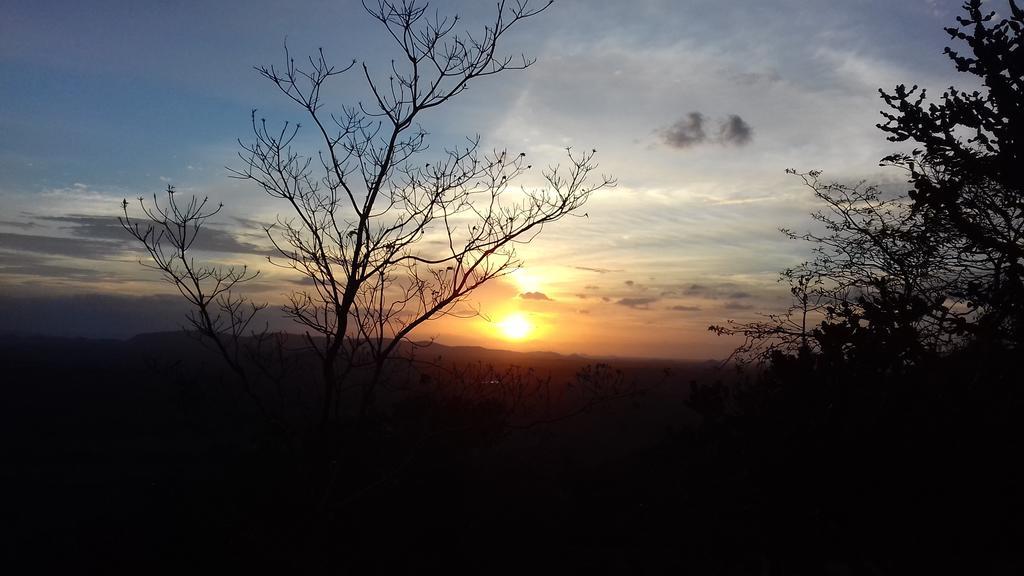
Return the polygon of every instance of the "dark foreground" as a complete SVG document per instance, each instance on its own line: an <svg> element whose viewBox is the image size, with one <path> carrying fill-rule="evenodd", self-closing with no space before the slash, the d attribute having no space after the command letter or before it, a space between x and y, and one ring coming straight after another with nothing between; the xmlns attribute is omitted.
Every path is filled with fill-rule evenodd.
<svg viewBox="0 0 1024 576"><path fill-rule="evenodd" d="M412 369L362 430L337 430L340 446L331 462L320 462L317 451L274 430L203 349L182 335L160 335L122 342L5 337L0 352L5 378L2 406L5 562L19 574L69 569L79 573L423 573L794 574L1023 573L1021 511L1019 391L1008 396L967 374L935 373L930 382L908 382L906 392L878 394L873 382L836 397L836 383L803 382L796 376L742 379L709 365L648 361L604 361L552 355L522 355L472 349L438 349L433 366ZM511 364L519 381L548 379L557 400L541 400L535 386L530 404L512 414L476 387L486 364L507 376ZM463 373L436 369L444 365L476 367Z"/></svg>

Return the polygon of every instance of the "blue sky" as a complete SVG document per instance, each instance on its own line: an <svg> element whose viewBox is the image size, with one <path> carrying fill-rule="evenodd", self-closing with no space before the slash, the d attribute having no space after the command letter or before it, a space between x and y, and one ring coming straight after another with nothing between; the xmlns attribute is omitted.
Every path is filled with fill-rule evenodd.
<svg viewBox="0 0 1024 576"><path fill-rule="evenodd" d="M901 175L878 167L878 159L896 149L875 127L881 105L876 89L916 83L935 91L964 82L941 53L960 3L953 0L588 1L557 0L549 10L513 30L502 48L538 59L534 67L475 82L467 92L423 120L434 149L478 133L486 146L526 152L537 167L558 161L564 147L597 148L602 171L616 176L620 186L595 197L585 209L589 217L559 222L524 250L525 270L479 294L485 311L527 313L538 327L536 337L513 346L561 351L700 358L723 355L733 343L707 335L706 325L784 307L786 290L775 282L777 271L802 259L804 248L780 237L778 227L806 228L812 194L783 169L822 169L829 178L900 185ZM218 228L242 244L259 240L241 219L269 220L282 208L247 184L228 179L225 166L237 166L237 139L248 137L250 109L273 121L301 119L299 112L251 68L281 61L285 38L293 54L305 55L321 47L333 62L363 61L381 71L395 52L357 2L34 2L6 1L0 31L0 297L45 309L48 297L63 316L81 314L82 321L61 323L79 334L119 335L145 325L144 320L93 322L97 299L150 296L132 303L144 319L153 297L169 290L135 263L131 247L102 219L116 217L119 199L152 194L173 182L180 190L208 195L228 205ZM445 342L499 344L481 324L445 320L426 331ZM470 28L481 26L494 8L487 2L431 2L442 13L459 13ZM328 94L328 104L352 104L368 96L354 74L340 78ZM272 274L255 290L270 300L278 299L287 286ZM0 330L25 323L9 303L0 314ZM169 329L167 315L153 315L154 329ZM520 294L537 291L549 300L524 300ZM693 139L696 118L706 137ZM59 330L43 321L38 330Z"/></svg>

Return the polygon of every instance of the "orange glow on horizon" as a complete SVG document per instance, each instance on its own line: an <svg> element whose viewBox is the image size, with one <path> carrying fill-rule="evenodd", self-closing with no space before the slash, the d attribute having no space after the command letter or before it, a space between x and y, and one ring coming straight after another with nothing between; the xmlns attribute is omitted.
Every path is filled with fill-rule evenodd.
<svg viewBox="0 0 1024 576"><path fill-rule="evenodd" d="M512 313L496 325L504 339L516 341L526 339L534 330L534 326L523 314L517 313Z"/></svg>

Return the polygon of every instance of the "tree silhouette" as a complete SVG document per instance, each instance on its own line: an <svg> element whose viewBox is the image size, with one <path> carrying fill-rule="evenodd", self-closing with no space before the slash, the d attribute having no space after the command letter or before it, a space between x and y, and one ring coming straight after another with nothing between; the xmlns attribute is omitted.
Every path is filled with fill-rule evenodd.
<svg viewBox="0 0 1024 576"><path fill-rule="evenodd" d="M887 121L879 126L894 141L913 141L921 146L909 154L895 154L882 161L905 168L910 173L912 207L933 227L949 227L963 239L963 266L985 267L987 279L969 284L968 297L983 314L971 327L976 336L990 342L1019 344L1024 326L1024 311L1020 297L1024 283L1024 180L1020 167L1024 161L1024 69L1021 42L1024 13L1013 0L1009 0L1010 17L995 21L995 12L983 13L981 0L969 0L964 6L967 16L957 18L958 26L945 29L951 37L966 43L971 51L967 55L948 47L944 51L960 71L976 76L984 88L969 92L950 87L937 103L927 102L925 90L899 84L892 93L879 90L891 112L882 112Z"/></svg>
<svg viewBox="0 0 1024 576"><path fill-rule="evenodd" d="M824 232L784 233L790 238L811 243L812 259L781 274L794 296L790 309L759 321L710 327L715 332L745 336L738 358L762 361L761 370L729 388L698 387L689 404L705 418L690 452L713 454L700 464L716 482L737 478L734 463L718 449L725 444L744 454L743 485L739 490L770 504L754 508L747 521L769 525L767 558L784 573L820 573L808 557L810 534L838 550L857 550L843 562L864 574L934 571L1020 572L1020 561L1004 543L1021 539L1020 519L1024 510L1013 454L1020 452L1022 402L1019 390L1019 349L1022 326L1024 221L1021 184L1020 139L1024 102L1021 41L1024 13L1010 0L1010 16L996 23L994 14L981 13L981 0L969 0L950 37L968 43L972 56L945 49L959 70L980 77L984 88L971 93L949 88L938 103L927 103L924 90L898 85L893 93L880 92L889 109L880 127L893 141L915 142L920 148L884 158L881 164L906 169L913 189L903 194L875 186L821 182L819 172L799 174L823 206L811 216Z"/></svg>
<svg viewBox="0 0 1024 576"><path fill-rule="evenodd" d="M891 193L862 182L854 185L822 181L820 172L799 173L788 170L802 179L824 207L810 214L824 232L797 232L781 229L788 238L811 244L813 259L783 271L778 279L789 285L793 303L785 313L771 314L761 321L710 327L715 333L744 335L745 341L733 356L742 361L768 361L773 354L825 354L832 361L844 361L857 354L868 355L877 361L891 351L893 363L914 364L924 357L950 350L963 341L965 323L977 314L964 295L969 284L979 278L979 268L963 266L963 241L948 227L940 227L913 209L911 200L905 195Z"/></svg>
<svg viewBox="0 0 1024 576"><path fill-rule="evenodd" d="M949 47L945 51L960 71L980 76L986 90L967 93L950 87L939 104L927 103L925 91L899 84L892 94L879 90L891 112L882 112L887 122L878 125L894 141L913 141L923 146L909 153L888 155L881 164L906 169L913 187L906 195L887 193L874 186L821 183L818 171L800 175L825 207L811 216L825 227L825 235L782 230L788 237L811 242L814 260L783 272L781 279L790 285L795 304L785 313L767 316L766 321L710 327L719 334L741 334L747 337L739 356L767 358L775 349L791 354L803 349L848 356L858 350L876 360L891 355L897 363L915 364L929 354L946 353L973 340L987 346L1019 346L1024 317L1024 199L1020 169L1024 104L1020 41L1024 13L1010 0L1011 17L992 24L994 13L982 14L980 0L972 0L964 5L967 16L958 18L959 27L945 29L953 38L967 42L974 56L964 56Z"/></svg>
<svg viewBox="0 0 1024 576"><path fill-rule="evenodd" d="M363 421L372 409L387 363L416 327L439 316L464 314L455 309L481 285L514 271L521 264L514 247L532 240L546 226L580 209L594 191L615 184L609 176L592 181L595 151L568 154L568 167L544 170L545 187L513 187L513 183L531 168L523 153L481 150L479 136L433 157L426 156L428 134L418 123L422 115L464 93L471 81L529 67L534 60L497 54L499 42L513 26L544 11L551 2L535 8L528 0L498 3L494 19L478 34L456 32L459 16L443 17L410 0L381 0L363 6L397 44L400 55L383 77L375 74L368 64L334 67L321 50L301 65L286 50L283 66L257 66L257 71L300 108L319 141L320 149L308 155L295 143L302 124L286 122L276 128L252 111L253 140L240 144L242 165L231 171L235 177L252 182L288 206L289 213L264 230L279 255L268 261L304 276L308 288L290 293L284 310L304 332L306 343L319 359L322 385L320 427L324 431L341 418L340 391L356 386L359 390L358 417ZM122 223L143 244L160 270L197 309L200 332L220 343L220 333L244 331L252 317L235 313L243 301L232 295L234 288L256 277L248 272L195 267L188 251L203 222L217 212L194 200L183 212L169 195L168 210L143 207L143 213L158 224L147 228L129 219L126 205ZM328 114L322 94L332 78L347 72L360 73L372 97L370 103L358 102ZM223 325L207 311L222 300ZM173 262L164 257L168 242L173 250ZM203 280L216 283L202 290Z"/></svg>

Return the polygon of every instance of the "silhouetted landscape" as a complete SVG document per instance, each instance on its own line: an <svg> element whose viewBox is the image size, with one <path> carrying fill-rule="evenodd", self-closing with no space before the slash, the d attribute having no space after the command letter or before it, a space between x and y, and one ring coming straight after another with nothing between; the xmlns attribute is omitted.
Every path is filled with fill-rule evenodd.
<svg viewBox="0 0 1024 576"><path fill-rule="evenodd" d="M281 62L254 66L254 74L303 121L267 119L253 108L227 174L274 209L239 213L188 183L118 201L78 181L0 219L0 363L5 573L564 574L708 574L737 575L1024 574L1024 402L1020 354L1024 323L1024 12L1015 0L920 3L872 22L900 36L926 17L946 22L944 63L961 81L952 86L875 85L881 113L873 127L888 146L871 173L786 169L784 201L742 168L756 157L776 161L791 148L827 163L872 153L852 129L836 132L838 154L812 156L823 140L759 149L760 141L785 142L775 112L687 111L606 139L631 140L641 156L611 160L616 177L599 171L597 150L535 124L522 135L520 111L548 113L531 98L553 88L566 119L579 112L558 74L521 89L518 102L475 109L465 90L534 68L533 56L502 52L522 26L546 40L576 27L542 28L552 2L498 2L482 27L462 29L463 20L410 0L379 0L358 6L381 38L352 27L363 47L389 43L397 59L335 60L322 47L298 58L286 41ZM789 65L733 74L718 56L686 52L729 85L704 101L791 103L812 94L838 100L870 83L915 70L828 46L808 59L845 76L831 87L806 89ZM643 66L624 66L647 39L625 22L588 50L602 53L588 73L617 84ZM688 169L712 166L690 189L673 192L643 167L685 161ZM492 135L456 138L462 110L500 136L516 133L531 155L492 146ZM19 179L38 172L26 147L0 148L0 158ZM563 74L593 65L586 51L549 49ZM660 234L663 223L693 231L704 252ZM808 14L781 1L754 16ZM827 30L806 40L848 45L849 37ZM854 113L831 101L818 120ZM454 111L443 123L423 124L437 109ZM52 214L38 208L54 198L69 205ZM752 27L741 13L714 14ZM534 152L549 166L532 173ZM0 88L22 111L32 107ZM730 100L745 89L759 98Z"/></svg>
<svg viewBox="0 0 1024 576"><path fill-rule="evenodd" d="M967 351L900 373L883 373L871 362L828 366L822 358L778 358L766 371L740 376L716 363L590 358L432 346L427 367L401 366L372 426L360 431L327 497L315 462L264 418L194 335L174 333L139 336L127 341L5 336L0 359L8 371L3 408L9 522L19 527L8 551L44 572L64 567L106 573L147 569L163 572L230 570L421 572L434 569L459 572L756 573L769 564L773 573L955 571L1013 573L1019 565L1021 479L1015 458L1022 431L1016 357ZM518 411L508 411L514 393L498 398L478 384L496 385L494 373L528 395ZM550 400L534 384L550 379ZM296 412L295 422L316 416Z"/></svg>
<svg viewBox="0 0 1024 576"><path fill-rule="evenodd" d="M361 433L358 468L345 468L336 496L325 504L315 469L258 412L201 342L183 332L144 335L125 341L5 336L0 360L10 370L3 419L11 444L6 475L9 493L18 494L9 516L21 529L10 550L23 559L37 558L41 570L76 564L99 572L128 571L142 565L168 572L210 569L288 571L334 565L331 540L343 537L352 547L339 566L386 571L441 569L516 571L543 559L575 570L584 555L596 569L608 562L632 562L600 550L629 550L649 536L627 527L653 513L648 477L665 442L700 418L685 404L690 380L712 381L719 374L716 363L584 358L431 345L428 366L402 366L374 427ZM514 395L494 398L495 378L503 378L525 396L515 414L505 412ZM410 547L395 555L391 547L396 540ZM294 421L315 420L315 414L296 414ZM615 388L617 401L602 402Z"/></svg>

